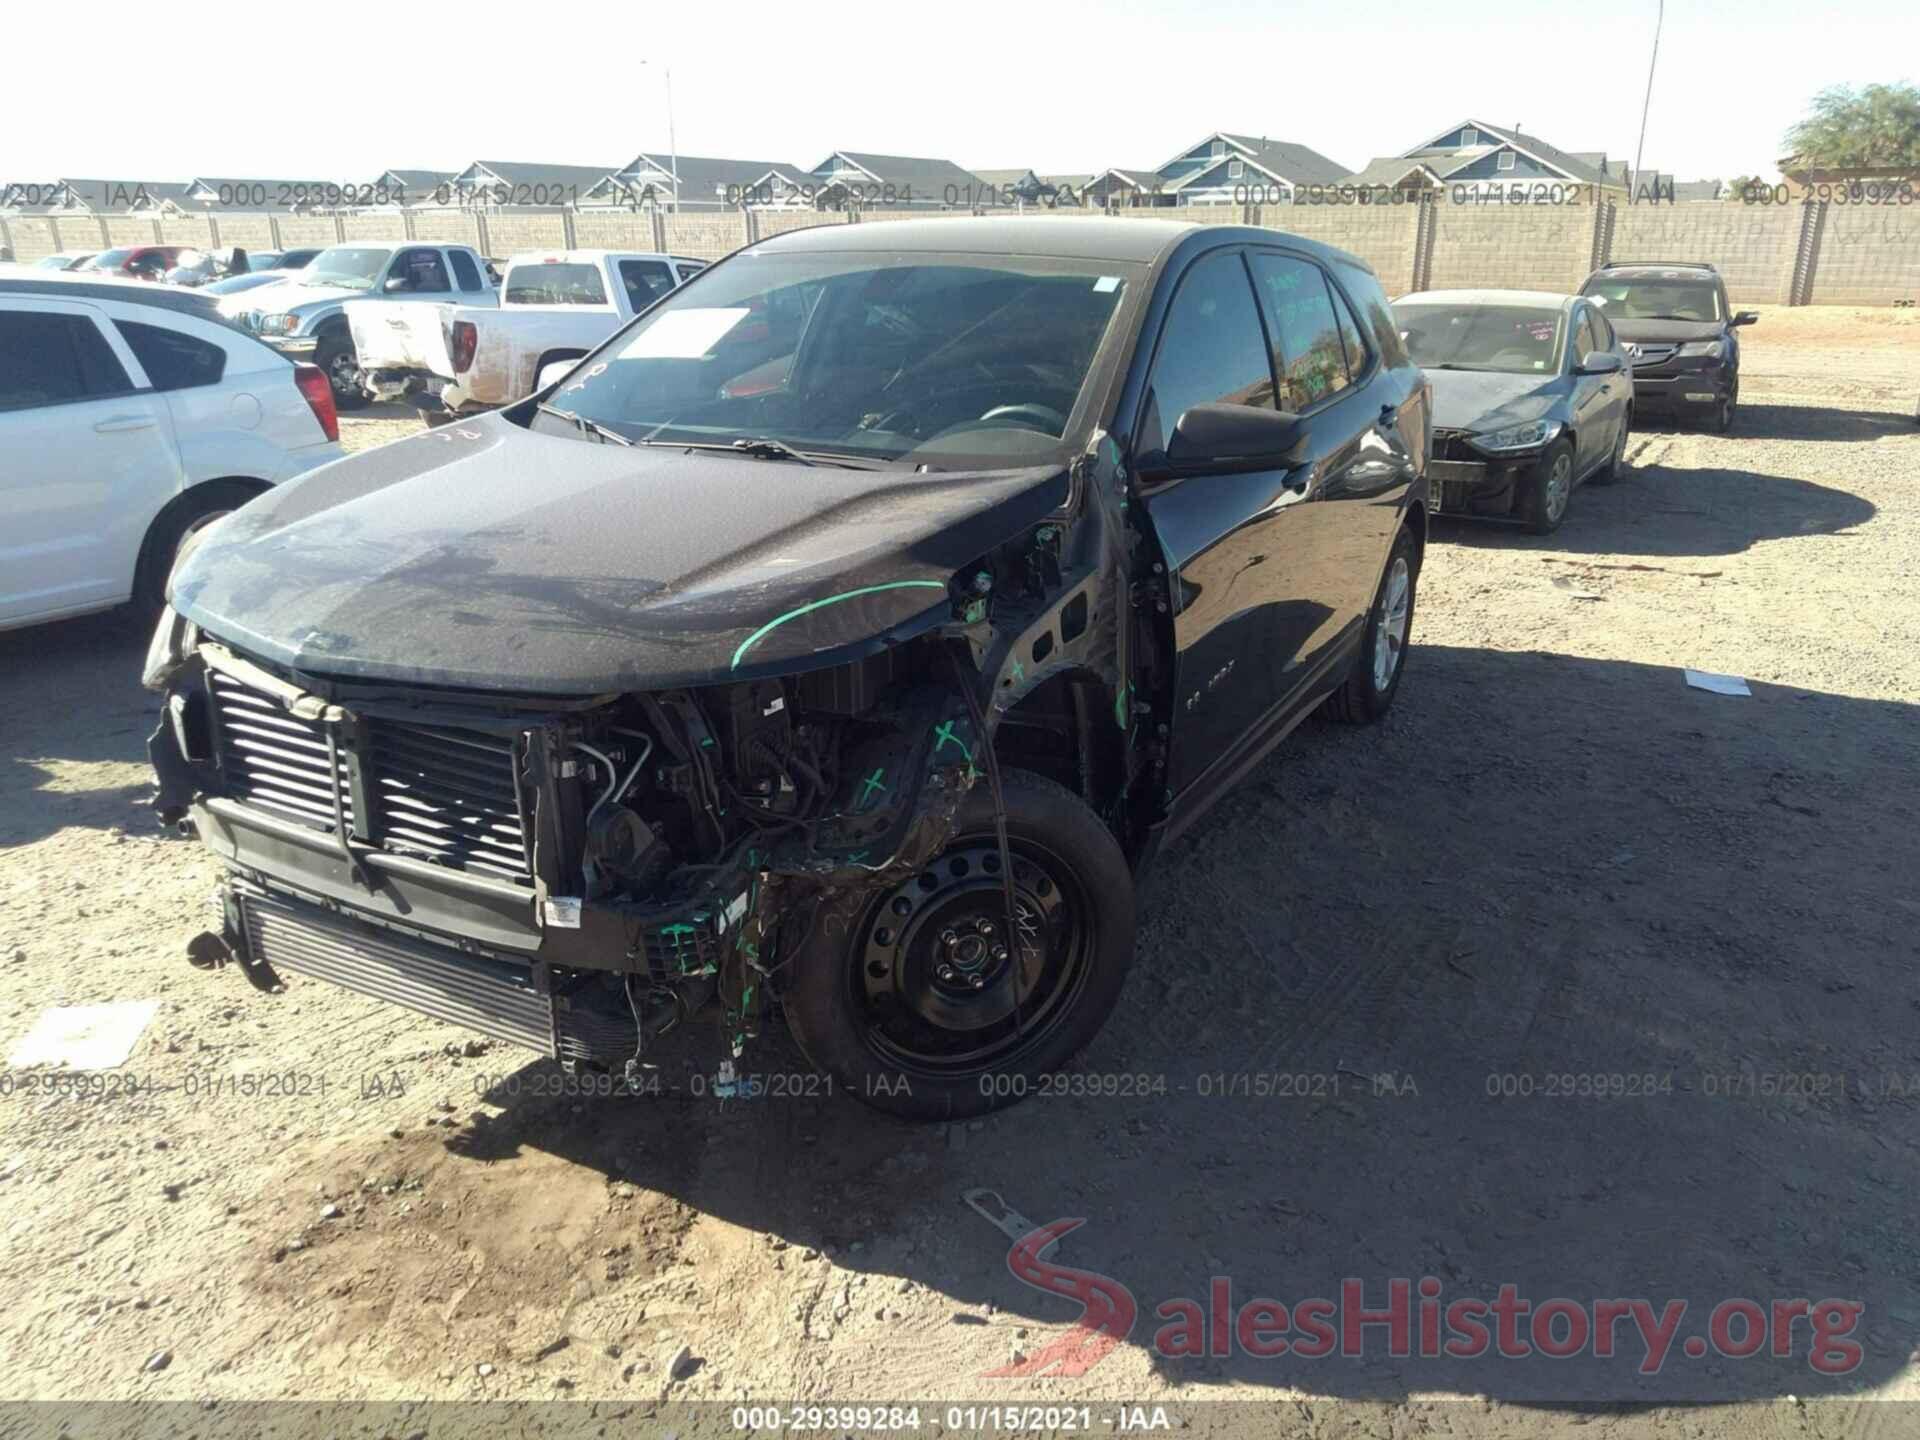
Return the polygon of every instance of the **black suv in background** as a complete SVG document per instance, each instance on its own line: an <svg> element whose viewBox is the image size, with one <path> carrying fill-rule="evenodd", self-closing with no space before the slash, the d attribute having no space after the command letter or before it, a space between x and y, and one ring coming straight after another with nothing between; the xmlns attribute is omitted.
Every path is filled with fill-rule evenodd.
<svg viewBox="0 0 1920 1440"><path fill-rule="evenodd" d="M1601 267L1587 278L1579 292L1601 304L1619 339L1631 346L1636 412L1662 411L1700 420L1723 432L1731 429L1739 393L1739 346L1736 329L1759 320L1756 311L1731 312L1723 280L1713 265L1702 262L1621 262Z"/></svg>

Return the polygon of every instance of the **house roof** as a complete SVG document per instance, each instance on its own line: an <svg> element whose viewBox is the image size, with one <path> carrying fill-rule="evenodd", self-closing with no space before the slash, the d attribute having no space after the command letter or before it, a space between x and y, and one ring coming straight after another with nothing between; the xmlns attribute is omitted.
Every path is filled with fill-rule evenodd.
<svg viewBox="0 0 1920 1440"><path fill-rule="evenodd" d="M1420 175L1430 184L1438 184L1444 175L1425 159L1415 160L1402 156L1374 157L1364 168L1345 177L1340 184L1358 187L1396 188L1410 175Z"/></svg>
<svg viewBox="0 0 1920 1440"><path fill-rule="evenodd" d="M716 191L732 191L736 196L774 172L791 179L802 174L799 168L788 163L761 159L739 159L658 152L641 152L613 175L619 183L629 183L645 174L645 183L660 183L649 172L656 171L665 177L677 173L682 199L708 201L716 198ZM670 194L672 187L669 182L665 187Z"/></svg>
<svg viewBox="0 0 1920 1440"><path fill-rule="evenodd" d="M460 173L464 176L478 169L511 186L545 187L549 190L569 191L576 190L581 197L615 171L612 167L551 164L539 162L512 162L479 160Z"/></svg>
<svg viewBox="0 0 1920 1440"><path fill-rule="evenodd" d="M978 194L983 187L981 178L948 160L938 158L901 156L839 150L814 168L816 175L838 157L850 162L874 177L876 182L903 190L909 189L921 198L944 200L951 186L960 201L970 194Z"/></svg>
<svg viewBox="0 0 1920 1440"><path fill-rule="evenodd" d="M459 172L451 171L404 169L390 169L382 173L381 179L389 178L400 181L409 192L418 189L430 190L440 185L452 181Z"/></svg>
<svg viewBox="0 0 1920 1440"><path fill-rule="evenodd" d="M340 189L339 183L307 178L279 178L198 176L189 182L179 203L185 208L206 211L252 211L288 209L302 197L319 197Z"/></svg>
<svg viewBox="0 0 1920 1440"><path fill-rule="evenodd" d="M1473 128L1522 153L1526 154L1571 179L1596 184L1620 185L1621 177L1604 168L1604 152L1567 153L1537 137L1515 129L1490 125L1469 117L1448 128L1436 140L1463 128ZM1426 158L1427 153L1450 154L1469 153L1475 158L1498 146L1478 146L1465 152L1429 143L1414 147L1404 154L1408 157Z"/></svg>
<svg viewBox="0 0 1920 1440"><path fill-rule="evenodd" d="M1167 187L1167 181L1158 173L1157 168L1141 167L1111 167L1088 177L1085 183L1089 185L1098 183L1110 176L1116 176L1126 183L1136 188L1148 190L1159 190Z"/></svg>
<svg viewBox="0 0 1920 1440"><path fill-rule="evenodd" d="M178 204L184 201L189 188L188 183L111 179L82 179L62 177L61 184L67 187L75 203L95 213L110 214L127 214L137 206L157 208L171 202Z"/></svg>
<svg viewBox="0 0 1920 1440"><path fill-rule="evenodd" d="M1335 184L1348 174L1346 167L1307 146L1295 143L1221 132L1222 136L1246 152L1247 157L1278 177L1297 184Z"/></svg>

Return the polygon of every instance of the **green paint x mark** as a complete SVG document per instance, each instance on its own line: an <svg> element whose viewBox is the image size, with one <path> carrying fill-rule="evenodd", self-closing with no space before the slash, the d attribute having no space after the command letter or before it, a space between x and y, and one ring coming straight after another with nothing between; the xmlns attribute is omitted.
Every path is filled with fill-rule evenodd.
<svg viewBox="0 0 1920 1440"><path fill-rule="evenodd" d="M847 600L885 591L908 588L927 588L945 592L947 587L943 582L924 580L911 580L886 583L853 590L814 601L779 616L751 634L735 651L730 668L738 668L747 651L772 631L786 622L819 609Z"/></svg>
<svg viewBox="0 0 1920 1440"><path fill-rule="evenodd" d="M949 721L936 726L934 732L936 738L935 755L949 742L960 749L964 758L971 762L971 753L969 747L952 732L955 721Z"/></svg>
<svg viewBox="0 0 1920 1440"><path fill-rule="evenodd" d="M864 780L859 802L863 804L876 790L884 794L887 788L882 782L884 775L884 768L877 768L875 772Z"/></svg>

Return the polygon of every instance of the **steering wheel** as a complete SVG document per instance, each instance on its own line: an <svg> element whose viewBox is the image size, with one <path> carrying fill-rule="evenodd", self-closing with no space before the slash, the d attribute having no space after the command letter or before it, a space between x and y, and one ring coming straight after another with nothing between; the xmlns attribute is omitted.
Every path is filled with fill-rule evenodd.
<svg viewBox="0 0 1920 1440"><path fill-rule="evenodd" d="M1066 416L1049 406L1036 402L1024 402L993 407L972 423L976 425L990 421L1020 418L1037 419L1054 435L1063 434L1067 426Z"/></svg>

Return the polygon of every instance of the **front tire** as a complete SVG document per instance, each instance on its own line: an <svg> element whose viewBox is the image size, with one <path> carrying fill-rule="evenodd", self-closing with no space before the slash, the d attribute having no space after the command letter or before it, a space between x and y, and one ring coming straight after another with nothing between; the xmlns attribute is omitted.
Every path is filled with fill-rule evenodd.
<svg viewBox="0 0 1920 1440"><path fill-rule="evenodd" d="M357 352L349 335L334 334L321 338L315 351L314 363L327 376L337 411L359 410L369 403L357 357Z"/></svg>
<svg viewBox="0 0 1920 1440"><path fill-rule="evenodd" d="M1524 482L1521 518L1527 529L1538 536L1553 533L1564 522L1570 503L1574 480L1574 450L1570 441L1562 438L1549 448Z"/></svg>
<svg viewBox="0 0 1920 1440"><path fill-rule="evenodd" d="M1711 418L1711 428L1722 434L1728 433L1732 430L1737 409L1739 386L1737 373L1730 382L1727 392L1717 404Z"/></svg>
<svg viewBox="0 0 1920 1440"><path fill-rule="evenodd" d="M1327 700L1328 713L1335 719L1352 724L1370 724L1384 717L1392 706L1403 673L1406 646L1410 638L1418 576L1418 551L1411 531L1404 525L1396 538L1371 608L1362 648L1346 681Z"/></svg>
<svg viewBox="0 0 1920 1440"><path fill-rule="evenodd" d="M921 873L863 903L844 928L826 924L793 962L793 980L783 999L788 1026L806 1057L856 1099L912 1121L948 1121L996 1111L1037 1090L1093 1038L1117 1000L1135 949L1134 898L1128 862L1111 832L1077 796L1044 777L1012 769L1002 776L1020 939L1010 944L991 793L984 779L967 795L945 848Z"/></svg>
<svg viewBox="0 0 1920 1440"><path fill-rule="evenodd" d="M166 602L166 587L175 568L207 528L260 493L260 489L238 482L225 481L205 484L188 493L157 517L143 544L133 584L131 600L136 613L147 622L157 619Z"/></svg>

